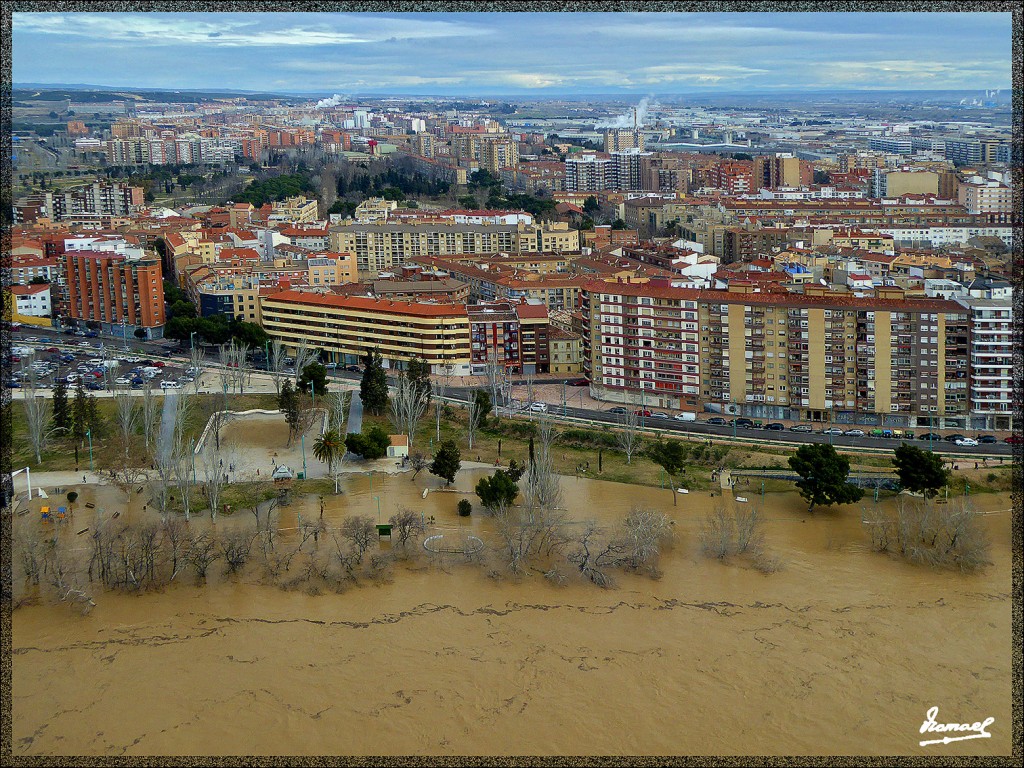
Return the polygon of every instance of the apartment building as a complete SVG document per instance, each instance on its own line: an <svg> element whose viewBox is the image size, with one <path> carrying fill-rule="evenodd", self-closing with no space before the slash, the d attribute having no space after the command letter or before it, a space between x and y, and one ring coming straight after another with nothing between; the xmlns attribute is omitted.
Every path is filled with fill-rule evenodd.
<svg viewBox="0 0 1024 768"><path fill-rule="evenodd" d="M583 297L585 362L595 397L620 402L638 402L665 407L720 412L753 417L896 426L966 427L968 408L967 395L968 327L966 310L954 302L939 300L906 300L898 289L868 297L813 292L809 285L803 294L758 291L738 281L725 290L704 291L655 285L596 283L586 286Z"/></svg>
<svg viewBox="0 0 1024 768"><path fill-rule="evenodd" d="M131 259L117 252L81 250L67 252L62 256L66 273L68 297L68 315L81 323L92 322L99 323L103 332L114 335L132 335L138 329L142 329L149 338L161 338L166 319L161 267L158 258Z"/></svg>
<svg viewBox="0 0 1024 768"><path fill-rule="evenodd" d="M639 130L635 129L610 129L605 131L603 136L604 144L604 151L610 153L629 149L644 150L645 135Z"/></svg>
<svg viewBox="0 0 1024 768"><path fill-rule="evenodd" d="M579 251L579 232L563 223L536 225L487 225L440 223L389 223L372 224L344 223L330 227L332 250L355 254L360 275L374 277L380 272L391 271L421 256L441 256L468 253L480 254L502 252Z"/></svg>
<svg viewBox="0 0 1024 768"><path fill-rule="evenodd" d="M55 222L68 220L81 215L99 217L128 216L138 211L144 204L144 189L122 183L105 183L97 182L90 185L69 189L62 192L51 191L31 196L14 207L15 222L35 220L40 217L46 217Z"/></svg>
<svg viewBox="0 0 1024 768"><path fill-rule="evenodd" d="M489 364L496 364L498 368L511 374L522 374L522 341L519 318L511 302L492 302L469 305L467 309L470 324L471 344L471 371L473 375L485 374Z"/></svg>
<svg viewBox="0 0 1024 768"><path fill-rule="evenodd" d="M758 156L754 158L752 166L753 182L757 188L773 189L781 187L798 187L813 184L813 165L788 153L777 153L770 156Z"/></svg>
<svg viewBox="0 0 1024 768"><path fill-rule="evenodd" d="M971 428L982 430L1012 430L1014 426L1013 407L1014 348L1013 343L1013 300L1006 298L953 297L955 301L969 313L970 331L970 348L969 367Z"/></svg>
<svg viewBox="0 0 1024 768"><path fill-rule="evenodd" d="M49 284L34 284L30 285L10 285L10 291L14 301L14 311L16 315L31 317L49 317L51 313L51 289Z"/></svg>
<svg viewBox="0 0 1024 768"><path fill-rule="evenodd" d="M870 197L878 198L911 194L924 194L937 195L939 191L939 176L936 172L904 170L874 169L870 190Z"/></svg>
<svg viewBox="0 0 1024 768"><path fill-rule="evenodd" d="M1013 211L1012 189L999 178L983 178L979 176L973 176L968 180L958 183L957 200L971 214L984 216L989 223L1010 223L1014 222Z"/></svg>
<svg viewBox="0 0 1024 768"><path fill-rule="evenodd" d="M469 321L466 306L462 304L437 304L390 301L364 297L299 292L289 290L260 297L264 328L272 338L280 340L288 350L295 350L301 341L323 350L329 361L341 364L355 364L369 350L379 351L387 368L404 369L412 358L425 360L437 374L446 366L453 375L469 375L471 354Z"/></svg>
<svg viewBox="0 0 1024 768"><path fill-rule="evenodd" d="M994 139L954 139L950 138L945 140L945 158L959 165L974 165L994 163L1004 161L1000 158L1009 155L1003 147L1009 147L1009 143Z"/></svg>
<svg viewBox="0 0 1024 768"><path fill-rule="evenodd" d="M550 354L550 373L577 374L582 372L582 337L578 334L561 329L551 325L548 330Z"/></svg>
<svg viewBox="0 0 1024 768"><path fill-rule="evenodd" d="M517 142L508 138L488 140L484 143L480 160L480 167L496 175L506 168L513 168L519 164L519 151Z"/></svg>
<svg viewBox="0 0 1024 768"><path fill-rule="evenodd" d="M608 157L599 157L594 154L585 154L580 156L567 158L565 162L565 192L592 192L615 188L615 163Z"/></svg>

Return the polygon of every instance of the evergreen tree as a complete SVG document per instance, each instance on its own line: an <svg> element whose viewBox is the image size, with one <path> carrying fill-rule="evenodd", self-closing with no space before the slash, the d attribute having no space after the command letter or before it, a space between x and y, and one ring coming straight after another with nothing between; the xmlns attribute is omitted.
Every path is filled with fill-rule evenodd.
<svg viewBox="0 0 1024 768"><path fill-rule="evenodd" d="M388 408L388 392L386 375L383 368L382 358L378 350L367 351L363 361L365 367L360 387L360 394L363 406L376 415L383 413Z"/></svg>
<svg viewBox="0 0 1024 768"><path fill-rule="evenodd" d="M296 434L298 430L301 419L301 411L299 401L298 394L293 387L290 380L286 380L283 384L278 399L279 408L284 415L289 428L289 444Z"/></svg>
<svg viewBox="0 0 1024 768"><path fill-rule="evenodd" d="M519 494L519 489L516 481L507 471L498 469L491 478L482 478L475 487L475 491L484 507L492 513L511 505Z"/></svg>
<svg viewBox="0 0 1024 768"><path fill-rule="evenodd" d="M430 467L431 473L446 480L449 485L453 482L457 473L461 467L461 454L455 442L451 440L446 440L441 443Z"/></svg>
<svg viewBox="0 0 1024 768"><path fill-rule="evenodd" d="M302 371L298 383L298 390L304 393L309 393L315 396L326 394L328 385L327 378L327 371L325 366L318 362L312 362L305 366ZM312 382L313 389L309 388Z"/></svg>
<svg viewBox="0 0 1024 768"><path fill-rule="evenodd" d="M859 501L863 495L862 489L847 482L850 462L847 457L839 455L832 445L818 443L801 446L789 460L790 467L802 477L796 484L800 493L809 503L809 513L818 505L846 504Z"/></svg>
<svg viewBox="0 0 1024 768"><path fill-rule="evenodd" d="M52 418L54 427L65 430L70 429L72 422L72 418L68 400L68 393L66 383L60 381L54 385L52 405L53 405L53 414Z"/></svg>
<svg viewBox="0 0 1024 768"><path fill-rule="evenodd" d="M84 440L88 425L89 414L87 397L83 381L80 378L76 386L75 395L72 407L72 435L79 441Z"/></svg>
<svg viewBox="0 0 1024 768"><path fill-rule="evenodd" d="M894 466L903 489L915 493L921 493L928 497L934 496L948 481L948 471L943 468L941 455L904 443L894 451Z"/></svg>

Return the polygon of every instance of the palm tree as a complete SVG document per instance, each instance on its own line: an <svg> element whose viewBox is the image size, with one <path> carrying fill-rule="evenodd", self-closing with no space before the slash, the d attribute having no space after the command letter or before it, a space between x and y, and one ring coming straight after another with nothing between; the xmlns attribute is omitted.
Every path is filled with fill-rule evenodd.
<svg viewBox="0 0 1024 768"><path fill-rule="evenodd" d="M335 461L343 457L345 450L345 445L337 430L329 429L320 435L314 443L313 450L314 457L328 465L329 474L335 477L335 494L339 492L338 484L339 478L333 471Z"/></svg>

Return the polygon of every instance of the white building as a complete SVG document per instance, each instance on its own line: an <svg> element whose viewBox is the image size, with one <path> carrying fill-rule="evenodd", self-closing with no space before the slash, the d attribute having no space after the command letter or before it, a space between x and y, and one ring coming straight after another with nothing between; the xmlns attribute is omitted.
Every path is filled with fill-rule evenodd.
<svg viewBox="0 0 1024 768"><path fill-rule="evenodd" d="M49 316L51 312L51 296L49 284L32 284L28 285L11 285L11 292L15 302L15 313L22 316L41 317Z"/></svg>
<svg viewBox="0 0 1024 768"><path fill-rule="evenodd" d="M969 310L970 316L969 388L971 421L972 427L978 429L1009 430L1013 428L1013 301L1008 298L994 299L954 296L954 300Z"/></svg>

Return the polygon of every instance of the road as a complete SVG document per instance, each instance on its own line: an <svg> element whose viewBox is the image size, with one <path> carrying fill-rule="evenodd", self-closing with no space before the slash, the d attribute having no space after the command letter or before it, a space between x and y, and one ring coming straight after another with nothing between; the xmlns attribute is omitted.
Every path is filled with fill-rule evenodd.
<svg viewBox="0 0 1024 768"><path fill-rule="evenodd" d="M649 432L747 442L798 446L810 443L830 443L838 447L876 451L891 451L899 442L893 439L785 431L781 432L710 425L703 422L687 422L646 417L641 419L640 427ZM579 421L596 426L614 426L621 424L620 417L607 411L616 404L605 407L565 406L553 401L562 399L549 394L546 400L550 416ZM973 447L960 446L944 441L913 441L918 445L952 457L974 458L979 457L1012 457L1014 447L1004 442ZM89 354L91 350L76 347L82 342L79 338L24 328L16 331L14 345L22 344L25 336L39 336L39 340L27 345L39 347L55 346ZM187 363L187 354L183 353L169 358L165 355L169 348L177 348L176 342L164 341L137 343L133 341L130 346L140 352L164 359L176 370ZM338 370L329 372L331 381L348 388L358 388L361 373ZM482 379L478 385L448 387L448 396L461 402L468 402L472 392L487 385ZM256 371L247 392L274 392L269 376ZM562 380L534 380L537 399L544 399L541 392L552 385L560 385ZM576 391L566 400L584 399L586 392L583 388L565 387L566 394ZM219 366L206 362L206 383L210 387L211 377ZM109 354L121 354L120 345L114 342L105 346ZM349 415L349 431L353 431L352 426L354 406ZM527 381L523 379L512 383L523 387ZM358 409L360 424L362 411L360 402ZM580 377L571 377L563 381L570 382ZM357 392L352 404L359 402ZM41 394L47 395L50 390L43 390ZM93 345L91 353L98 352Z"/></svg>

